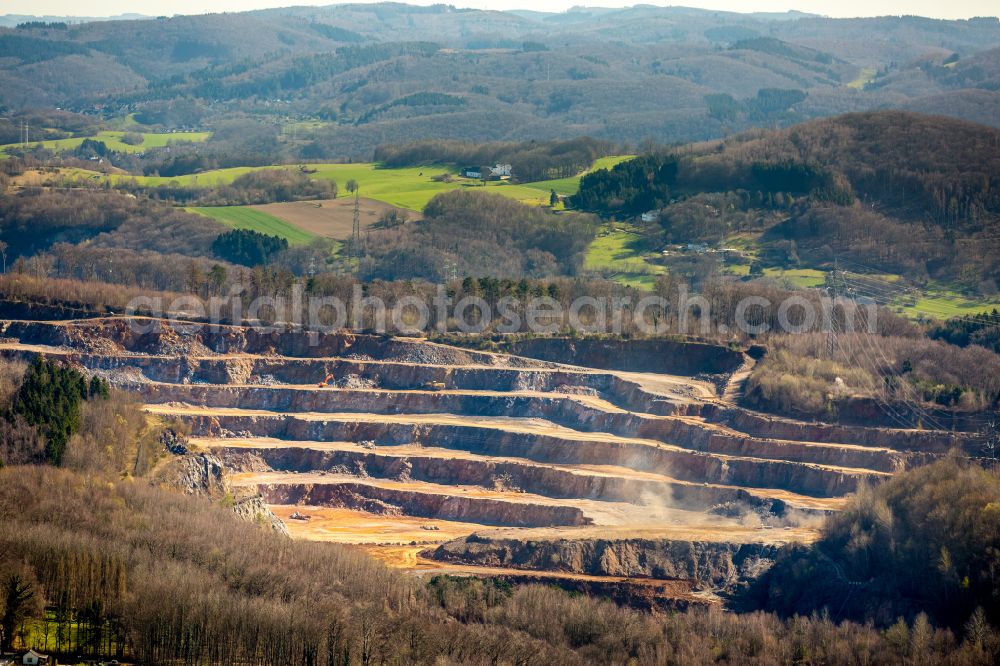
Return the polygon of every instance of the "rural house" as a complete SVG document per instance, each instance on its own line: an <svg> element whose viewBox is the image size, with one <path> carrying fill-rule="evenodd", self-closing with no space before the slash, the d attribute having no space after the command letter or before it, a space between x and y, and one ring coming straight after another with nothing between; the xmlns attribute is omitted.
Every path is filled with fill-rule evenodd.
<svg viewBox="0 0 1000 666"><path fill-rule="evenodd" d="M39 653L33 650L30 650L22 655L20 663L24 666L36 666L49 664L50 660L48 656Z"/></svg>
<svg viewBox="0 0 1000 666"><path fill-rule="evenodd" d="M508 164L498 164L490 168L490 175L491 179L504 180L511 178L512 174L512 165Z"/></svg>
<svg viewBox="0 0 1000 666"><path fill-rule="evenodd" d="M498 164L492 167L488 166L474 166L466 167L461 170L461 175L465 178L491 180L509 180L512 174L512 166L509 164Z"/></svg>

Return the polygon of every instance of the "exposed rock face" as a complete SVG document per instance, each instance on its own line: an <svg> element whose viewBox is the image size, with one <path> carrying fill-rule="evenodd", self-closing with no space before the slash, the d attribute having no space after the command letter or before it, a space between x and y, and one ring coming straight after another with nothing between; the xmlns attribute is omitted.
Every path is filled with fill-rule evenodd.
<svg viewBox="0 0 1000 666"><path fill-rule="evenodd" d="M902 430L885 426L883 417L871 417L865 426L829 424L816 422L808 423L738 408L711 411L709 420L726 424L736 429L756 436L790 440L852 444L932 454L942 454L955 447L962 448L971 453L976 453L981 437L973 433L957 432L943 433L939 431L915 430Z"/></svg>
<svg viewBox="0 0 1000 666"><path fill-rule="evenodd" d="M563 469L514 461L467 459L451 459L405 455L394 452L391 447L381 447L376 450L321 450L296 446L254 449L233 446L219 448L219 456L230 470L245 472L281 471L304 472L323 470L334 474L353 473L360 476L356 470L364 470L364 476L391 479L409 479L431 483L471 485L491 489L497 488L497 479L504 479L504 486L528 493L555 498L585 498L610 501L630 502L643 497L659 500L675 508L702 509L716 505L739 505L743 510L780 511L775 503L738 488L693 484L666 484L658 481L578 473Z"/></svg>
<svg viewBox="0 0 1000 666"><path fill-rule="evenodd" d="M403 513L413 516L520 527L563 525L568 526L584 525L590 523L581 510L573 507L460 496L451 496L347 482L323 484L261 484L256 487L269 504L304 504L359 509L376 513L396 515ZM371 506L380 507L372 511Z"/></svg>
<svg viewBox="0 0 1000 666"><path fill-rule="evenodd" d="M210 454L190 454L176 457L160 470L156 478L158 482L167 484L177 488L188 494L201 494L216 498L223 496L231 490L225 478L225 469L220 459Z"/></svg>
<svg viewBox="0 0 1000 666"><path fill-rule="evenodd" d="M447 542L432 551L433 558L442 561L496 567L541 570L555 570L580 574L690 580L712 587L728 587L755 577L772 564L780 546L766 543L738 543L657 539L560 539L528 540L484 537L474 534L468 537Z"/></svg>
<svg viewBox="0 0 1000 666"><path fill-rule="evenodd" d="M226 470L221 460L214 455L202 453L177 456L161 469L153 481L175 487L188 494L205 495L215 500L231 501L233 490L228 482ZM259 494L240 498L233 501L233 509L236 514L245 520L263 525L278 533L288 535L287 527L266 505Z"/></svg>
<svg viewBox="0 0 1000 666"><path fill-rule="evenodd" d="M353 420L349 418L303 419L292 416L250 416L222 414L210 416L191 416L189 420L196 435L219 436L225 431L236 432L250 431L256 436L301 441L372 441L385 445L431 442L438 447L459 449L480 455L521 458L537 462L565 464L616 465L665 474L683 480L765 488L783 488L810 495L831 496L852 492L861 479L879 480L875 474L860 470L839 469L779 460L724 457L700 452L611 439L575 440L557 436L464 425L416 424Z"/></svg>
<svg viewBox="0 0 1000 666"><path fill-rule="evenodd" d="M260 495L236 500L233 505L233 510L239 517L248 522L257 523L275 532L289 537L288 529L284 522L275 515L265 503Z"/></svg>
<svg viewBox="0 0 1000 666"><path fill-rule="evenodd" d="M340 357L370 360L389 358L408 363L446 365L476 365L514 367L548 367L545 363L393 337L336 332L331 333L311 332L288 328L248 327L200 324L192 328L183 324L173 325L164 320L119 318L114 319L83 320L65 325L26 321L12 322L11 335L26 343L59 346L65 344L81 349L91 340L98 338L112 342L128 352L151 355L247 354L299 358L319 358Z"/></svg>
<svg viewBox="0 0 1000 666"><path fill-rule="evenodd" d="M830 464L891 472L904 467L906 455L887 450L815 445L799 441L751 437L739 432L728 433L686 420L602 410L574 400L561 397L480 395L404 391L336 390L312 391L275 387L182 386L163 384L152 384L140 387L144 397L151 403L180 402L205 406L289 412L348 412L390 414L406 413L421 414L445 413L474 416L504 416L522 418L541 418L573 429L669 442L697 451L737 456L749 456L809 463Z"/></svg>
<svg viewBox="0 0 1000 666"><path fill-rule="evenodd" d="M216 454L194 454L179 442L165 442L177 456L161 471L161 481L227 501L246 519L284 532L284 525L267 510L267 504L307 504L399 518L382 521L391 531L417 517L456 522L453 533L469 533L474 523L508 528L445 543L432 554L441 561L516 569L527 578L541 570L564 572L577 584L619 595L626 587L660 599L670 585L685 604L705 602L689 586L730 587L768 567L777 547L762 526L789 525L784 541L811 538L816 515L836 510L861 481L878 482L894 471L936 457L957 443L971 451L970 435L810 423L766 415L735 406L736 387L755 357L717 345L660 340L617 341L549 339L513 341L514 356L471 351L412 339L219 326L175 330L161 321L113 319L66 323L10 322L0 329L0 355L28 359L42 352L79 364L138 394L151 410L186 422ZM341 521L359 520L357 535L370 528L373 516L331 511ZM705 380L723 389L721 398L705 391ZM638 587L610 577L643 577ZM329 374L331 386L316 387ZM227 478L226 469L246 473Z"/></svg>
<svg viewBox="0 0 1000 666"><path fill-rule="evenodd" d="M533 338L514 341L506 345L507 351L514 354L542 360L596 368L621 371L693 376L700 374L727 374L736 371L743 363L742 352L714 344L656 339L628 340L573 339L556 337L552 338Z"/></svg>

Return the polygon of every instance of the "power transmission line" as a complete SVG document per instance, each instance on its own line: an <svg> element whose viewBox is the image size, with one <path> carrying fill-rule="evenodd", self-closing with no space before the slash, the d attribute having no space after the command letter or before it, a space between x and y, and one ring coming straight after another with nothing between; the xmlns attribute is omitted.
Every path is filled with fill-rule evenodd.
<svg viewBox="0 0 1000 666"><path fill-rule="evenodd" d="M849 284L852 290L875 300L878 305L891 306L891 301L896 298L912 296L919 290L895 287L874 277L865 281L865 273L855 273L856 277L850 277L846 271L840 271L841 280ZM1000 322L996 322L988 317L980 316L985 313L958 315L958 317L987 325L995 325ZM837 257L836 261L878 274L878 269L847 259ZM934 318L942 318L941 314L933 311L912 306L906 306L912 311ZM998 303L996 307L1000 307Z"/></svg>
<svg viewBox="0 0 1000 666"><path fill-rule="evenodd" d="M911 429L911 424L904 419L890 404L887 400L880 397L881 386L874 393L873 398L877 405L882 408L883 412L902 429ZM854 345L851 341L851 336L845 335L836 339L838 348L847 358L849 362L860 369L864 369L863 365L858 359L858 354L854 350ZM873 361L867 351L859 344L868 359L870 365ZM850 346L850 351L845 350L841 341L846 341Z"/></svg>
<svg viewBox="0 0 1000 666"><path fill-rule="evenodd" d="M876 301L877 305L891 306L894 298L913 295L910 291L899 290L893 291L886 289L881 290L873 288L867 283L846 278L842 278L849 283L852 290ZM991 318L988 310L977 314L957 315L956 317L967 321L979 323L988 326L998 325L1000 322ZM943 318L941 314L933 311L912 306L907 306L908 309L933 318ZM994 309L1000 308L997 304Z"/></svg>
<svg viewBox="0 0 1000 666"><path fill-rule="evenodd" d="M927 410L922 407L918 396L913 393L913 387L904 382L899 385L903 392L910 391L911 399L904 398L903 402L908 405L915 415L935 429L945 431L950 430ZM868 354L869 362L873 363L880 374L883 368L891 370L892 364L888 358L881 344L878 343L870 331L865 331L873 352L877 353L878 358L873 354ZM995 326L1000 325L1000 319L978 318L967 316L963 320L978 321L986 325ZM986 417L969 417L968 421L986 424ZM846 286L848 292L859 291L858 286ZM848 285L846 278L841 273L841 279Z"/></svg>
<svg viewBox="0 0 1000 666"><path fill-rule="evenodd" d="M887 377L892 375L893 365L879 342L875 338L877 337L869 330L865 330L864 334L874 353L869 355L866 349L866 356L878 374ZM915 395L913 400L904 398L903 402L909 407L912 412L920 418L921 422L927 422L933 429L945 431L949 430L921 406ZM899 386L904 392L910 388L905 382L901 382ZM845 288L850 295L851 290L842 276Z"/></svg>
<svg viewBox="0 0 1000 666"><path fill-rule="evenodd" d="M838 289L836 281L836 277L839 271L839 263L835 257L834 270L831 279L829 280L828 295L831 301L830 320L826 327L827 329L826 349L828 358L832 359L833 357L836 344L836 314L835 310L838 297Z"/></svg>
<svg viewBox="0 0 1000 666"><path fill-rule="evenodd" d="M356 188L354 192L355 196L353 212L352 235L351 240L351 258L355 264L355 272L360 274L361 254L360 213L359 200L359 190Z"/></svg>
<svg viewBox="0 0 1000 666"><path fill-rule="evenodd" d="M865 355L868 366L875 370L876 375L881 379L882 373L869 350L862 345L858 336L845 335L835 339L841 352L846 352L840 340L846 341L850 345L849 360L852 364L860 369L865 370L864 365L860 362L852 340L856 338L859 348ZM873 398L878 406L882 408L883 412L888 416L902 429L912 429L912 424L890 404L887 398L880 398L881 391L885 387L878 387L875 392Z"/></svg>

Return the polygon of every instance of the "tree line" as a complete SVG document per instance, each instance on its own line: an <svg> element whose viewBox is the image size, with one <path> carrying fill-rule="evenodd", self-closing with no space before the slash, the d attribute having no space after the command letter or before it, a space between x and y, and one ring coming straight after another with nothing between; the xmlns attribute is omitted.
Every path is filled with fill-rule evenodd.
<svg viewBox="0 0 1000 666"><path fill-rule="evenodd" d="M250 230L242 229L234 229L219 236L213 241L212 250L215 255L232 263L248 266L256 266L268 263L272 255L287 249L289 245L287 239ZM222 280L213 280L218 283Z"/></svg>
<svg viewBox="0 0 1000 666"><path fill-rule="evenodd" d="M741 174L755 164L797 164L802 168L823 169L833 178L826 186L857 199L877 203L882 210L904 219L977 229L1000 212L1000 162L996 152L1000 142L1000 130L958 120L893 111L850 114L806 123L776 132L752 132L724 143L714 155L704 152L698 166L690 170L690 184L701 188L713 181L730 186L713 190L733 189L732 184L741 182Z"/></svg>
<svg viewBox="0 0 1000 666"><path fill-rule="evenodd" d="M472 166L491 166L497 164L512 164L514 178L520 182L529 182L574 176L591 167L595 160L614 153L615 147L611 142L584 137L572 140L477 143L451 140L427 140L398 144L382 144L375 149L374 160L388 167L403 167L436 164L446 164L459 167Z"/></svg>
<svg viewBox="0 0 1000 666"><path fill-rule="evenodd" d="M611 169L602 169L586 174L581 178L578 192L571 196L568 201L571 206L582 210L634 216L647 211L664 207L671 198L671 190L676 184L679 165L678 159L672 155L647 154L619 163Z"/></svg>
<svg viewBox="0 0 1000 666"><path fill-rule="evenodd" d="M932 338L939 339L958 346L978 345L989 349L1000 354L1000 310L995 308L990 312L985 312L975 315L969 315L950 319L933 328L929 334Z"/></svg>
<svg viewBox="0 0 1000 666"><path fill-rule="evenodd" d="M55 189L27 188L15 195L0 198L0 236L8 245L8 268L18 256L27 258L52 248L56 243L88 246L126 248L147 252L180 253L196 256L207 256L211 242L225 228L200 216L147 199L107 189Z"/></svg>
<svg viewBox="0 0 1000 666"><path fill-rule="evenodd" d="M1000 406L1000 356L979 346L963 348L921 336L905 335L871 335L864 332L864 320L855 322L857 332L842 332L837 335L835 349L828 352L828 336L821 333L769 336L770 352L755 368L746 385L746 399L749 405L766 411L813 418L836 418L838 409L847 408L852 399L866 397L892 411L902 423L894 424L920 427L921 413L906 406L915 404L926 412L942 408L956 412L987 414ZM923 419L934 418L933 414L925 413ZM947 418L938 414L936 418L947 422Z"/></svg>

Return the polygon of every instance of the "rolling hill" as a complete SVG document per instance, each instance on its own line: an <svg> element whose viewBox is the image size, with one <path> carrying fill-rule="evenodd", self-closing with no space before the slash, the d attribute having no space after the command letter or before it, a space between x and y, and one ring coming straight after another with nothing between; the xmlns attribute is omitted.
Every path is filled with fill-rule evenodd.
<svg viewBox="0 0 1000 666"><path fill-rule="evenodd" d="M994 294L1000 274L1000 157L1000 130L946 117L889 111L840 116L798 125L784 130L751 132L725 141L692 146L673 153L648 154L608 171L583 177L579 193L569 199L571 206L620 218L637 217L640 212L655 211L658 222L647 223L638 251L658 250L665 244L706 243L720 247L741 246L740 261L750 262L750 274L766 275L768 270L844 268L873 278L858 278L851 287L859 294L890 302L908 285L919 286L924 294L947 287L982 296ZM825 282L821 272L809 275L811 286ZM901 275L905 280L892 284L885 281Z"/></svg>
<svg viewBox="0 0 1000 666"><path fill-rule="evenodd" d="M210 129L221 120L246 115L268 122L310 121L317 124L299 136L323 157L370 158L372 149L382 143L418 138L497 140L564 138L585 134L628 143L651 137L666 143L708 139L757 125L785 125L835 113L904 106L911 100L971 88L996 89L993 50L1000 44L998 20L941 21L909 17L835 20L798 14L764 15L641 6L617 10L575 9L565 13L499 12L392 4L277 9L243 13L86 23L61 27L0 28L0 107L16 114L30 108L59 106L108 119L130 115L154 127ZM789 104L731 116L713 113L709 98L726 94L738 104L751 105L762 90L796 91ZM959 59L932 71L920 64L955 57ZM870 71L878 75L867 85L852 85ZM934 104L947 114L951 105L942 100Z"/></svg>

